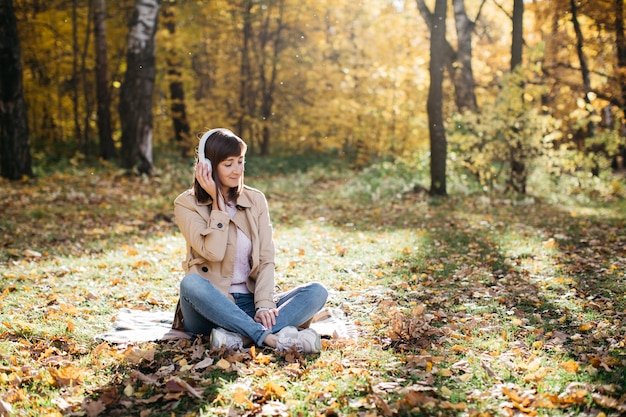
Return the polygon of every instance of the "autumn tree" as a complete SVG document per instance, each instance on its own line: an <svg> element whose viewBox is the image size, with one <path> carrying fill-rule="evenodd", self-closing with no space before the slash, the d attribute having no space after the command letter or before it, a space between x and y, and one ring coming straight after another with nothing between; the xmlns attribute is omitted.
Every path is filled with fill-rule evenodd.
<svg viewBox="0 0 626 417"><path fill-rule="evenodd" d="M624 30L624 2L621 0L614 0L615 20L616 47L617 51L617 72L619 81L621 96L621 105L622 111L626 116L626 38Z"/></svg>
<svg viewBox="0 0 626 417"><path fill-rule="evenodd" d="M163 7L162 18L162 24L166 31L167 36L164 49L170 97L170 108L174 138L174 142L179 146L182 156L186 156L192 147L191 131L187 116L183 78L182 58L179 49L179 42L177 42L177 4L175 0L171 0Z"/></svg>
<svg viewBox="0 0 626 417"><path fill-rule="evenodd" d="M153 116L152 102L155 79L155 36L160 5L160 0L136 0L135 9L131 22L128 38L128 50L126 60L127 67L124 81L121 88L119 109L122 131L121 163L123 168L128 169L136 168L141 174L150 174L153 166L152 142Z"/></svg>
<svg viewBox="0 0 626 417"><path fill-rule="evenodd" d="M434 18L431 34L429 71L430 75L430 85L427 103L427 108L430 132L431 166L430 164L431 182L430 194L435 195L446 195L446 171L447 143L442 111L443 93L442 89L444 66L444 55L439 52L445 49L446 19L447 0L436 0L433 18Z"/></svg>
<svg viewBox="0 0 626 417"><path fill-rule="evenodd" d="M591 105L591 96L592 90L589 66L583 49L584 45L584 36L579 22L577 0L570 0L570 4L571 18L576 38L576 54L578 58L583 85L583 99L588 105ZM594 121L592 117L587 124L587 136L594 136L596 131ZM590 112L595 113L593 107L589 106Z"/></svg>
<svg viewBox="0 0 626 417"><path fill-rule="evenodd" d="M485 0L482 1L475 19L473 20L468 17L465 6L465 0L453 0L453 4L458 47L456 57L457 65L453 74L454 80L457 107L460 112L467 111L477 111L477 102L475 92L475 85L474 74L472 68L472 34L474 30L476 22L480 15L480 11L485 3Z"/></svg>
<svg viewBox="0 0 626 417"><path fill-rule="evenodd" d="M106 0L93 0L93 10L95 41L95 53L97 118L97 123L99 135L100 155L103 159L108 160L112 159L116 153L112 135L110 81L108 65L108 53L106 31Z"/></svg>
<svg viewBox="0 0 626 417"><path fill-rule="evenodd" d="M523 129L524 123L514 123L504 129L511 129L511 142L507 153L509 157L510 173L507 185L508 189L521 194L525 194L527 185L527 162L529 155L525 152L529 151L524 139ZM514 0L512 20L511 53L511 71L516 71L521 67L523 56L523 21L524 7L523 0ZM510 99L518 102L521 109L518 113L520 117L525 114L524 87L524 80L521 80L517 97L516 95Z"/></svg>
<svg viewBox="0 0 626 417"><path fill-rule="evenodd" d="M240 6L240 19L242 31L242 38L240 65L240 104L242 112L239 117L238 126L241 132L247 131L249 136L255 136L255 131L260 130L259 150L261 155L269 155L272 136L272 127L277 85L283 52L290 46L287 41L288 31L292 29L285 20L287 4L285 0L272 0L262 4L249 0L244 0Z"/></svg>
<svg viewBox="0 0 626 417"><path fill-rule="evenodd" d="M454 85L456 107L459 112L466 110L477 111L477 104L475 92L475 82L472 67L472 34L485 1L482 0L475 19L470 19L465 9L465 0L453 0L453 4L457 37L457 47L455 51L446 38L438 53L442 55L443 63ZM429 9L424 0L416 0L418 9L432 35L436 21L436 14Z"/></svg>
<svg viewBox="0 0 626 417"><path fill-rule="evenodd" d="M523 24L524 4L524 0L514 0L512 22L511 51L511 58L510 69L512 71L522 63L524 41L523 36Z"/></svg>
<svg viewBox="0 0 626 417"><path fill-rule="evenodd" d="M621 109L621 115L620 125L624 125L626 118L626 37L624 31L624 4L623 0L614 0L615 22L615 33L617 56L617 64L616 68L619 85L620 99L617 106ZM613 168L622 168L626 167L626 143L619 144L619 154L613 164ZM624 136L621 132L620 136Z"/></svg>
<svg viewBox="0 0 626 417"><path fill-rule="evenodd" d="M23 78L21 58L21 52L14 9L12 0L0 0L0 172L2 177L14 180L27 176L32 176L32 171L27 111L23 93Z"/></svg>

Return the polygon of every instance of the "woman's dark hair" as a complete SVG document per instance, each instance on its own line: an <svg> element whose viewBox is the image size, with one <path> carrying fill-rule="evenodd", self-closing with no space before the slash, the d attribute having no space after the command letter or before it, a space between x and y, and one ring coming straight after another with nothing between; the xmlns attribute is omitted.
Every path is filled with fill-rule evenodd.
<svg viewBox="0 0 626 417"><path fill-rule="evenodd" d="M222 193L222 185L216 172L219 164L226 159L230 157L237 157L245 153L247 149L245 142L231 131L224 128L210 130L203 134L200 140L200 146L204 145L204 155L211 161L212 169L212 177L216 185L216 189L218 193ZM201 186L194 176L194 191L197 201L202 203L211 201L211 197ZM243 189L244 177L242 173L238 186L230 189L228 196L224 196L225 201L235 201Z"/></svg>

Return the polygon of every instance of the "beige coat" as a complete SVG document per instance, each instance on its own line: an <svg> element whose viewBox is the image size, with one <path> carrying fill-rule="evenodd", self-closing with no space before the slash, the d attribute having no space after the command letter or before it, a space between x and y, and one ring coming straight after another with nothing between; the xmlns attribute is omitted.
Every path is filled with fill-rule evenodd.
<svg viewBox="0 0 626 417"><path fill-rule="evenodd" d="M237 212L232 219L227 212L210 209L211 203L198 203L192 189L185 191L175 199L175 220L186 241L186 257L182 265L186 274L196 273L209 281L224 294L234 301L229 292L234 269L237 233L237 226L252 241L251 270L246 286L254 295L256 308L264 307L275 308L274 293L275 249L267 202L263 193L245 185L237 201ZM180 330L184 329L182 313L178 304L173 327Z"/></svg>

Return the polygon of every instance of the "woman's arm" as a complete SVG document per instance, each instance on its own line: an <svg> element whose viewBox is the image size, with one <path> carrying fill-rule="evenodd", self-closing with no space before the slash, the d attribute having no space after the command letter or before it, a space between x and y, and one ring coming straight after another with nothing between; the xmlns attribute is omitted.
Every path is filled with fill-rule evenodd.
<svg viewBox="0 0 626 417"><path fill-rule="evenodd" d="M267 201L263 194L259 193L255 201L258 210L256 220L258 233L259 247L259 260L258 269L256 274L255 297L255 308L275 308L274 298L275 278L275 248L273 238L273 231L270 219Z"/></svg>
<svg viewBox="0 0 626 417"><path fill-rule="evenodd" d="M189 190L179 196L175 201L174 208L175 220L184 237L189 245L201 256L209 261L216 262L223 260L226 251L228 231L230 222L230 217L228 213L216 210L212 210L209 216L209 208L205 205L198 205L195 201L195 197ZM204 215L199 211L205 211Z"/></svg>

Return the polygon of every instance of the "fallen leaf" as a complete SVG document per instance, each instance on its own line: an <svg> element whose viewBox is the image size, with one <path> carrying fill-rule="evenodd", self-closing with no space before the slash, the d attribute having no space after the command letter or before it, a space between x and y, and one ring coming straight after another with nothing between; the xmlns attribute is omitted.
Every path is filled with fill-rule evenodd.
<svg viewBox="0 0 626 417"><path fill-rule="evenodd" d="M155 349L149 349L145 350L133 347L125 352L125 357L128 362L134 364L139 364L141 361L145 360L149 362L153 361L156 352Z"/></svg>
<svg viewBox="0 0 626 417"><path fill-rule="evenodd" d="M187 382L177 377L174 377L167 381L166 386L169 392L184 392L188 393L192 396L199 399L202 398L201 392L200 392L193 387Z"/></svg>
<svg viewBox="0 0 626 417"><path fill-rule="evenodd" d="M86 412L88 417L96 417L106 410L106 406L102 402L98 400L94 401L95 400L86 399L81 406L82 410Z"/></svg>
<svg viewBox="0 0 626 417"><path fill-rule="evenodd" d="M55 385L59 387L64 387L68 386L81 384L83 382L84 372L83 370L72 365L70 365L63 368L58 369L54 368L49 368L48 371L55 381Z"/></svg>
<svg viewBox="0 0 626 417"><path fill-rule="evenodd" d="M215 364L216 367L223 370L226 370L230 368L231 364L230 362L222 358Z"/></svg>
<svg viewBox="0 0 626 417"><path fill-rule="evenodd" d="M570 360L559 364L559 367L567 372L572 373L577 373L579 369L579 366L577 362L573 360Z"/></svg>
<svg viewBox="0 0 626 417"><path fill-rule="evenodd" d="M213 358L209 357L206 357L205 359L201 361L194 365L193 369L198 370L204 369L212 365L213 365Z"/></svg>

